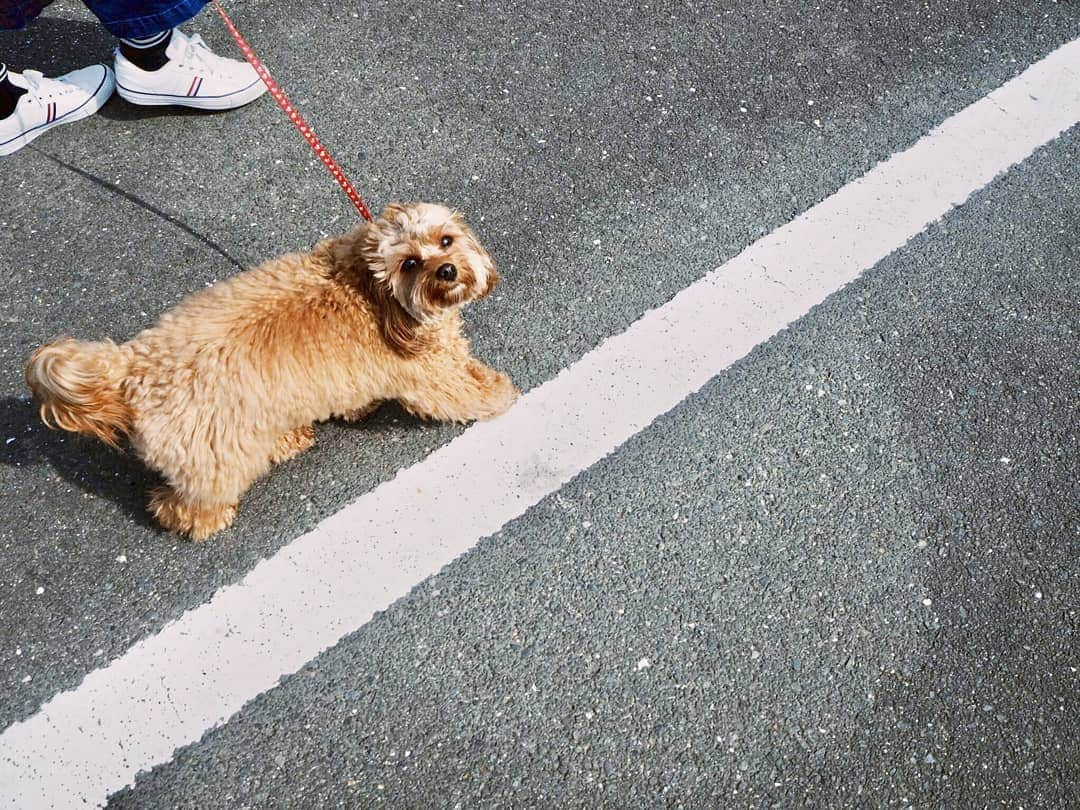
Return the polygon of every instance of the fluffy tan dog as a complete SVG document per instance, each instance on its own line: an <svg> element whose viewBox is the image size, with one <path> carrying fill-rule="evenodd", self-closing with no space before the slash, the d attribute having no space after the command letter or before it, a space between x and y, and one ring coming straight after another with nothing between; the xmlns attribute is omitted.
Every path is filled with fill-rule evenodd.
<svg viewBox="0 0 1080 810"><path fill-rule="evenodd" d="M47 426L93 435L116 447L124 436L146 464L163 475L168 484L152 492L149 509L162 526L199 541L231 524L240 497L266 469L310 447L314 441L313 422L335 417L360 420L382 401L396 399L418 417L457 422L494 417L509 409L519 394L507 376L473 359L460 320L460 306L489 294L500 279L491 259L459 215L441 206L421 203L389 205L376 221L318 244L310 253L286 255L194 294L127 343L86 342L63 338L39 348L29 360L25 375Z"/></svg>

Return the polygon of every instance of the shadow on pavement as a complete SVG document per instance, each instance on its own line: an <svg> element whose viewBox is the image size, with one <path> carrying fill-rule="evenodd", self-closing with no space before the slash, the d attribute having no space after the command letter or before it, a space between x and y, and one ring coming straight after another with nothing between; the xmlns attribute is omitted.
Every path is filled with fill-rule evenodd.
<svg viewBox="0 0 1080 810"><path fill-rule="evenodd" d="M0 31L0 61L6 62L10 69L21 72L26 69L39 70L49 77L61 74L98 62L111 63L113 49L117 41L105 28L96 22L42 17L20 31Z"/></svg>
<svg viewBox="0 0 1080 810"><path fill-rule="evenodd" d="M15 467L48 464L63 478L87 493L113 501L133 520L144 527L155 528L146 510L147 491L160 480L132 454L117 452L96 441L77 435L49 430L40 422L36 404L30 399L7 397L0 400L0 465Z"/></svg>
<svg viewBox="0 0 1080 810"><path fill-rule="evenodd" d="M31 143L28 149L39 154L63 168L93 183L110 194L118 196L176 227L215 252L239 270L244 270L245 266L241 262L231 255L220 245L205 235L195 230L189 225L137 195L123 189L86 170L65 161L41 147Z"/></svg>
<svg viewBox="0 0 1080 810"><path fill-rule="evenodd" d="M219 114L213 111L208 111L175 106L145 106L129 103L115 93L110 100L99 110L98 115L105 119L120 122L128 122L162 118L191 117L202 117Z"/></svg>

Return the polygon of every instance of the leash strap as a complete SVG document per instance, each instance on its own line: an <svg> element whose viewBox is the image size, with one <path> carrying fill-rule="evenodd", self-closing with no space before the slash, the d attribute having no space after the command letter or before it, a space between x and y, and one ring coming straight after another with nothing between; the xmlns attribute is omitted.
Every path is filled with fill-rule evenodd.
<svg viewBox="0 0 1080 810"><path fill-rule="evenodd" d="M365 220L372 221L373 218L363 200L346 177L342 170L330 155L304 119L291 103L287 96L270 74L226 13L218 0L212 0L214 7L243 54L267 87L271 95L313 150Z"/></svg>

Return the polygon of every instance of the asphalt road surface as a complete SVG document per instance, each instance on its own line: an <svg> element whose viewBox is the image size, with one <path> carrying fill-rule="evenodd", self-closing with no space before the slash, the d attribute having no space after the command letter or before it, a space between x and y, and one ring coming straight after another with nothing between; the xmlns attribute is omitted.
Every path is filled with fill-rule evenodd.
<svg viewBox="0 0 1080 810"><path fill-rule="evenodd" d="M1080 474L1080 127L1071 127L587 469L273 687L109 799L117 807L839 806L1070 807L1080 805ZM503 269L504 285L465 316L476 353L530 392L685 288L1080 35L1077 2L784 3L577 4L383 3L292 4L235 0L230 13L375 209L394 199L444 200L464 211ZM232 583L349 504L458 437L463 429L420 423L390 405L361 425L319 425L317 446L255 484L232 529L198 546L160 532L144 514L145 491L155 480L134 458L41 427L21 377L26 355L56 333L127 338L188 293L249 265L351 227L356 214L269 98L220 116L134 108L115 98L93 119L51 132L0 165L0 325L0 735ZM59 2L28 32L0 32L0 61L55 73L108 57L111 41L80 6ZM189 25L223 54L233 46L213 13Z"/></svg>

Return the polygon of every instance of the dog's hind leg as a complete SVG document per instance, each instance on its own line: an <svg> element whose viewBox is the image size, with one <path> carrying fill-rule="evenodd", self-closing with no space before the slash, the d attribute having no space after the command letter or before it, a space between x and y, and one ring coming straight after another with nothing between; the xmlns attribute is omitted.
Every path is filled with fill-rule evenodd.
<svg viewBox="0 0 1080 810"><path fill-rule="evenodd" d="M271 445L269 441L261 443L251 438L247 454L224 457L192 455L199 463L173 470L161 470L169 484L152 491L149 510L164 528L186 535L193 541L201 541L231 525L236 515L239 499L255 479L269 468Z"/></svg>
<svg viewBox="0 0 1080 810"><path fill-rule="evenodd" d="M279 437L270 455L270 462L275 463L281 463L310 448L315 442L315 433L312 425L308 424L295 428Z"/></svg>
<svg viewBox="0 0 1080 810"><path fill-rule="evenodd" d="M184 499L170 486L159 486L152 491L148 510L164 528L187 536L194 541L201 541L231 525L236 515L237 503L219 504L201 504Z"/></svg>
<svg viewBox="0 0 1080 810"><path fill-rule="evenodd" d="M378 410L383 403L383 400L374 400L365 406L347 411L342 414L342 418L348 422L354 422L363 420Z"/></svg>
<svg viewBox="0 0 1080 810"><path fill-rule="evenodd" d="M271 459L279 434L267 430L251 431L225 419L204 423L184 424L185 415L193 423L200 412L193 410L173 417L171 423L179 425L176 434L165 434L164 427L171 421L163 419L151 426L162 429L157 433L145 431L135 433L133 444L149 466L161 474L166 485L152 491L148 510L162 527L200 541L229 526L234 520L240 499L256 479L271 467Z"/></svg>

